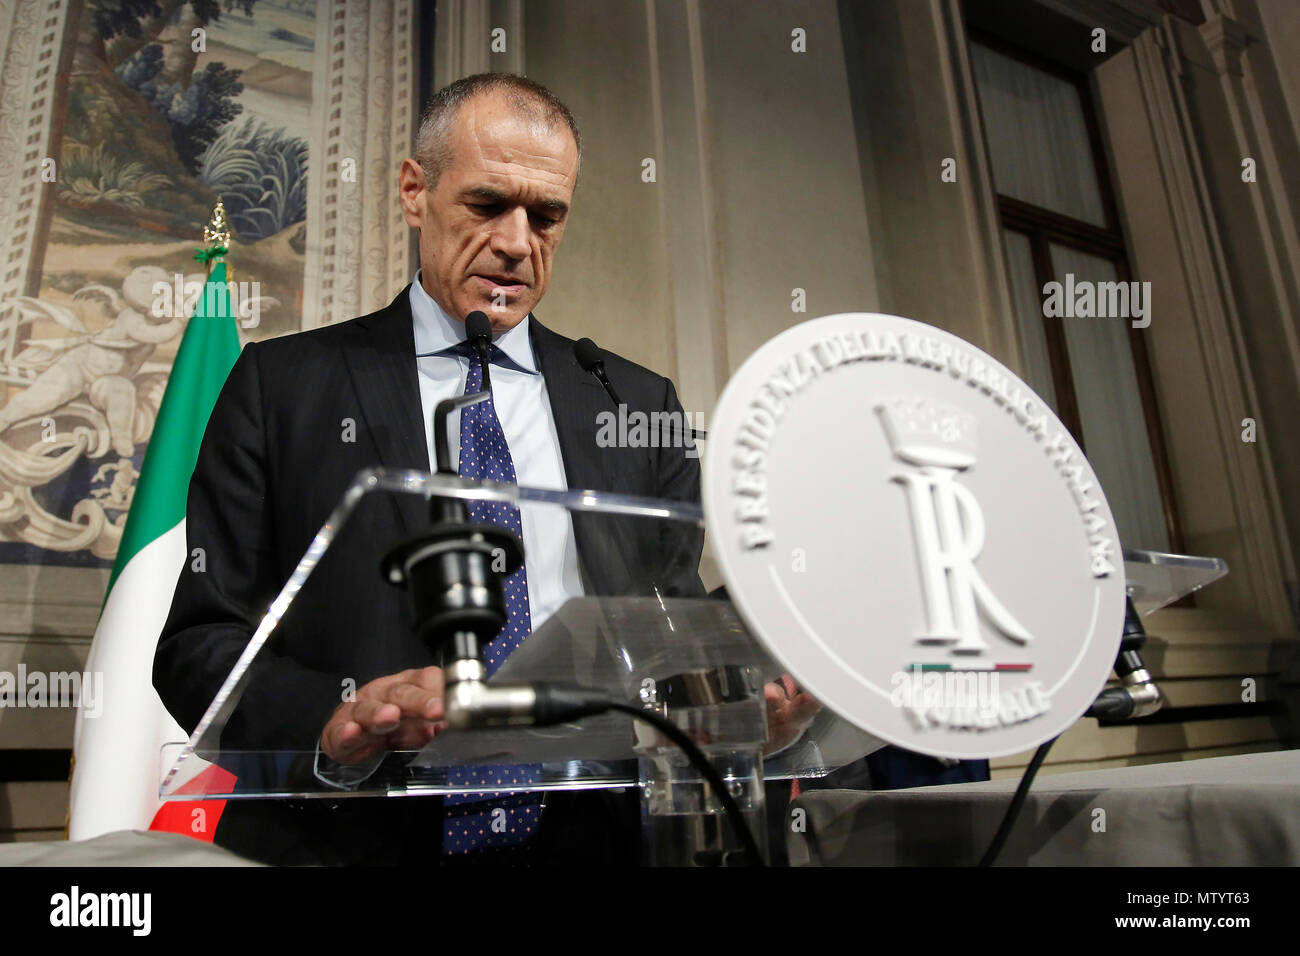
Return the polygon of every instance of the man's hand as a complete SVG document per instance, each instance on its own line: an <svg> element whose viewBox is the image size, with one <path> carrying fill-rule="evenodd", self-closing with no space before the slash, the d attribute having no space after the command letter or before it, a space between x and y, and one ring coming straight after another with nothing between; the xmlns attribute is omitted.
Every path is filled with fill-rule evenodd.
<svg viewBox="0 0 1300 956"><path fill-rule="evenodd" d="M823 705L809 694L798 689L790 675L783 675L780 682L770 682L764 685L764 694L768 726L768 741L763 753L772 754L782 749L801 737Z"/></svg>
<svg viewBox="0 0 1300 956"><path fill-rule="evenodd" d="M430 666L419 670L414 669L375 679L358 690L354 701L345 702L336 709L321 734L321 748L327 757L341 764L362 764L388 751L417 749L435 737L442 729L444 686L442 668Z"/></svg>

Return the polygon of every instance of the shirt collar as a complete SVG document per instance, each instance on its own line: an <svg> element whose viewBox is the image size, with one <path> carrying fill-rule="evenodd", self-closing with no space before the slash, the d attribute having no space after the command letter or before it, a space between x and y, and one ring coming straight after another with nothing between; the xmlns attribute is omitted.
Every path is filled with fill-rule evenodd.
<svg viewBox="0 0 1300 956"><path fill-rule="evenodd" d="M451 317L424 289L421 282L421 270L417 270L409 292L409 297L414 323L415 352L417 357L447 352L465 339L464 323ZM502 333L493 333L493 344L504 354L504 358L494 357L497 363L528 373L537 374L538 369L530 338L530 314L512 328Z"/></svg>

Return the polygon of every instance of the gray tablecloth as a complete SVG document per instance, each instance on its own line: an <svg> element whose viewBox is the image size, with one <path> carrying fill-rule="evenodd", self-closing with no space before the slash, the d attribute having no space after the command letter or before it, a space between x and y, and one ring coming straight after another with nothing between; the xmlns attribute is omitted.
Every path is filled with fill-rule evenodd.
<svg viewBox="0 0 1300 956"><path fill-rule="evenodd" d="M1284 751L1087 772L1041 775L1035 780L1015 826L998 859L998 865L1175 865L1300 865L1300 751ZM795 825L787 840L792 865L973 865L982 856L1000 822L1019 779L885 792L830 790L805 793L791 807L806 810L801 833Z"/></svg>
<svg viewBox="0 0 1300 956"><path fill-rule="evenodd" d="M80 842L48 841L0 845L0 866L46 866L69 867L109 866L192 866L216 867L260 865L218 847L181 835L161 832L119 831Z"/></svg>

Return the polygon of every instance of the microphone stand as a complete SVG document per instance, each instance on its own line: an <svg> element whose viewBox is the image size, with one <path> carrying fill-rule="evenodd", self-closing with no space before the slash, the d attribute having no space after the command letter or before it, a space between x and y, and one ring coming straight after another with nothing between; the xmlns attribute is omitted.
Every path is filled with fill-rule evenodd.
<svg viewBox="0 0 1300 956"><path fill-rule="evenodd" d="M582 368L595 376L617 408L626 406L616 391L606 372L602 352L590 338L585 338L574 344L575 357ZM690 434L691 441L707 440L707 431L686 426L681 426L678 433L682 435L682 428Z"/></svg>
<svg viewBox="0 0 1300 956"><path fill-rule="evenodd" d="M463 500L435 495L430 502L431 528L398 545L383 559L382 570L387 581L410 592L417 634L441 664L445 683L444 715L449 727L458 729L528 725L535 722L536 690L529 684L487 686L483 651L508 619L504 595L504 579L523 564L523 545L517 536L495 525L470 521ZM436 470L439 475L452 475L448 438L449 414L491 398L488 347L491 339L490 326L483 313L472 313L465 323L482 372L483 390L438 402L433 417Z"/></svg>
<svg viewBox="0 0 1300 956"><path fill-rule="evenodd" d="M1114 669L1123 686L1104 689L1084 715L1102 720L1114 720L1149 716L1159 710L1163 703L1162 695L1142 659L1140 652L1146 641L1146 632L1131 598L1126 598L1126 610L1123 634Z"/></svg>
<svg viewBox="0 0 1300 956"><path fill-rule="evenodd" d="M459 731L488 728L554 725L609 711L619 711L657 728L686 754L713 790L745 849L734 862L763 866L762 853L725 781L692 739L671 720L636 705L612 699L601 690L558 682L488 683L483 651L507 620L503 581L523 564L523 547L519 537L495 525L471 522L462 500L436 495L430 501L431 527L388 552L380 566L387 581L409 592L417 634L441 663L445 683L444 716L449 727ZM437 473L451 475L447 420L451 412L486 400L490 397L489 359L490 323L480 311L466 317L467 332L481 366L483 391L438 402L433 418Z"/></svg>
<svg viewBox="0 0 1300 956"><path fill-rule="evenodd" d="M610 709L611 703L594 690L558 683L488 683L483 651L509 619L504 596L504 579L523 565L523 544L516 535L496 525L470 521L462 499L435 495L430 502L431 527L391 549L380 564L385 580L409 592L416 633L444 670L444 717L449 727L459 730L516 726L547 726ZM491 398L489 370L490 322L481 311L466 316L467 337L476 354L485 388L479 392L439 401L432 418L437 474L456 475L450 464L447 421L452 412Z"/></svg>
<svg viewBox="0 0 1300 956"><path fill-rule="evenodd" d="M1163 703L1161 692L1146 668L1139 652L1145 643L1146 633L1131 597L1126 597L1126 610L1123 634L1114 669L1123 686L1104 688L1083 716L1096 718L1100 721L1147 717L1158 711ZM998 856L1025 801L1030 786L1048 751L1057 738L1052 738L1039 746L1022 776L1012 800L995 835L978 865L982 867L991 866Z"/></svg>

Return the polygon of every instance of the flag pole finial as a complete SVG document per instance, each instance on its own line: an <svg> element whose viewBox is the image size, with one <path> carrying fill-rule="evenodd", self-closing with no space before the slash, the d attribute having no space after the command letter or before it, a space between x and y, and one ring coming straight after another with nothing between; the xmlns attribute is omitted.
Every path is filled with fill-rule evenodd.
<svg viewBox="0 0 1300 956"><path fill-rule="evenodd" d="M218 199L209 222L204 228L203 239L206 247L196 249L195 259L207 265L210 273L216 262L223 261L229 246L231 235L229 223L223 201Z"/></svg>

